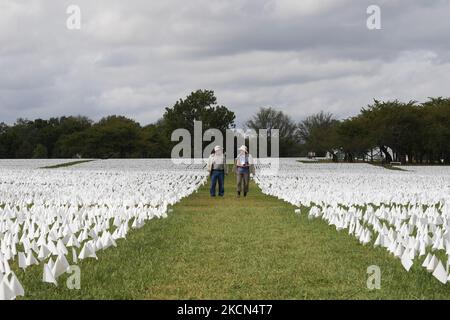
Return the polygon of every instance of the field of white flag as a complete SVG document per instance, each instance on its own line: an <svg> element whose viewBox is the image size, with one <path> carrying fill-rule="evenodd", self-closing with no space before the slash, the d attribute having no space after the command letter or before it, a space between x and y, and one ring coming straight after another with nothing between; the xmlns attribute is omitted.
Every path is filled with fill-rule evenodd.
<svg viewBox="0 0 450 320"><path fill-rule="evenodd" d="M78 260L90 258L96 259L98 251L117 246L118 239L125 239L129 230L142 227L147 220L167 217L168 207L194 192L206 182L207 175L201 166L173 165L170 160L109 160L88 162L71 167L56 169L40 169L44 167L69 162L71 160L1 160L0 168L0 300L9 300L27 294L17 276L11 269L11 263L17 263L19 268L23 270L38 264L42 269L42 281L56 285L60 276L68 271L70 265L77 264Z"/></svg>
<svg viewBox="0 0 450 320"><path fill-rule="evenodd" d="M338 231L345 232L357 238L361 244L383 247L398 259L407 272L413 264L420 264L439 281L445 285L449 280L450 248L450 167L404 167L408 171L390 170L366 164L301 164L294 160L281 160L279 171L260 170L254 179L265 194L277 197L298 207L297 214L302 212L300 208L307 207L310 219L321 218Z"/></svg>
<svg viewBox="0 0 450 320"><path fill-rule="evenodd" d="M173 164L171 160L97 160L54 169L44 169L50 166L68 164L74 160L0 160L0 299L10 300L27 294L20 281L21 275L32 268L41 270L41 280L51 286L59 284L60 278L82 259L97 259L98 251L121 245L119 239L126 239L130 230L141 228L148 220L168 217L169 207L195 192L207 182L208 175L202 164ZM307 214L310 219L321 219L340 232L345 232L354 237L363 245L386 248L403 266L408 273L414 264L418 264L430 273L430 281L439 281L445 285L449 280L450 248L450 167L425 167L415 166L392 170L366 164L301 163L294 159L281 159L276 170L260 163L254 179L264 194L276 197L294 205L296 214Z"/></svg>

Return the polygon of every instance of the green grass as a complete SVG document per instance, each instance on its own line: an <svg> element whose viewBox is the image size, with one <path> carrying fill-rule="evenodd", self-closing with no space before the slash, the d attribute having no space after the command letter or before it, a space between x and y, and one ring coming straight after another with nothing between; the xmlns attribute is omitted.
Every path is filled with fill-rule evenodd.
<svg viewBox="0 0 450 320"><path fill-rule="evenodd" d="M351 162L343 161L335 162L331 160L314 160L310 161L298 160L296 161L303 164L322 164L327 163L344 164L370 164L375 166L382 167L389 170L400 171L409 171L402 168L397 167L389 164L383 164L376 162L357 161Z"/></svg>
<svg viewBox="0 0 450 320"><path fill-rule="evenodd" d="M384 168L389 170L400 171L409 171L404 169L393 165L383 165Z"/></svg>
<svg viewBox="0 0 450 320"><path fill-rule="evenodd" d="M304 164L317 164L332 163L336 163L331 160L327 159L320 159L318 160L312 159L309 161L301 160L297 160L297 162Z"/></svg>
<svg viewBox="0 0 450 320"><path fill-rule="evenodd" d="M234 192L234 175L226 177L226 198L210 198L207 186L202 187L198 192L176 204L167 219L148 221L142 229L130 232L126 240L118 240L118 248L111 248L98 253L99 260L88 259L81 262L81 290L68 290L65 285L68 275L60 276L58 287L41 282L43 266L33 267L25 272L16 271L26 291L26 299L446 299L450 298L450 287L441 284L417 263L408 274L404 269L399 260L390 255L385 249L362 245L344 231L338 232L322 220L308 220L306 214L296 215L293 206L275 198L263 195L253 183L248 198L236 198ZM367 268L374 264L381 268L381 290L367 290Z"/></svg>
<svg viewBox="0 0 450 320"><path fill-rule="evenodd" d="M399 171L405 171L405 172L409 171L390 164L373 163L368 162L368 164L370 164L374 166L382 167L388 170Z"/></svg>
<svg viewBox="0 0 450 320"><path fill-rule="evenodd" d="M59 168L68 167L80 164L95 161L93 160L78 160L80 161L75 161L59 164L51 166L48 166L40 168L41 169L55 169Z"/></svg>

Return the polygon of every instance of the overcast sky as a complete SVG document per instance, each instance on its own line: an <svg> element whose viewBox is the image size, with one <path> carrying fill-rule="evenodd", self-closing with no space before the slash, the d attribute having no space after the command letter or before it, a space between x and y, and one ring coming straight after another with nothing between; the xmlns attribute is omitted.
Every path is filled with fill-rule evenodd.
<svg viewBox="0 0 450 320"><path fill-rule="evenodd" d="M72 0L0 0L0 122L13 123L19 116L30 119L82 114L97 120L106 115L117 114L131 117L143 124L154 122L162 115L164 108L197 89L213 89L220 103L237 113L237 123L242 123L263 106L272 106L284 111L297 120L320 110L331 112L341 119L355 114L374 99L424 100L430 96L450 96L450 0L388 0L382 1L348 0ZM381 6L382 30L368 30L366 9L371 3ZM71 3L81 7L82 21L81 30L68 30L66 9Z"/></svg>

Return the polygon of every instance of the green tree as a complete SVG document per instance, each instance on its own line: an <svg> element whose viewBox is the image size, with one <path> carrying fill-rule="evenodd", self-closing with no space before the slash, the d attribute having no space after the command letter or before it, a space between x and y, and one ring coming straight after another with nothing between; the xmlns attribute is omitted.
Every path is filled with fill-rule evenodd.
<svg viewBox="0 0 450 320"><path fill-rule="evenodd" d="M398 100L383 102L374 99L374 104L362 109L361 115L369 126L370 134L374 143L381 151L384 155L387 162L394 160L398 161L405 163L407 158L412 161L414 153L420 143L423 125L423 121L420 115L420 107L413 101L406 103L399 102ZM389 147L393 152L394 159L388 151Z"/></svg>
<svg viewBox="0 0 450 320"><path fill-rule="evenodd" d="M48 151L46 147L45 146L41 144L37 144L35 148L34 149L33 154L33 158L36 159L46 159L48 156Z"/></svg>
<svg viewBox="0 0 450 320"><path fill-rule="evenodd" d="M81 132L77 132L70 134L61 136L58 140L56 146L56 151L57 157L62 158L74 158L79 156L83 157L84 156L88 156L84 153L86 152L86 147L85 142L88 134L84 131Z"/></svg>
<svg viewBox="0 0 450 320"><path fill-rule="evenodd" d="M83 157L94 158L131 158L142 157L142 153L144 152L144 146L141 139L140 131L141 129L139 124L135 121L122 116L110 116L105 118L104 118L83 133L82 136L85 139L81 154Z"/></svg>
<svg viewBox="0 0 450 320"><path fill-rule="evenodd" d="M258 133L260 129L267 129L268 135L268 149L271 145L272 132L275 128L279 130L280 157L290 157L298 155L299 151L299 144L296 138L297 127L292 118L281 111L278 111L271 107L267 108L261 108L251 119L246 122L246 126L254 130ZM269 154L270 150L268 150Z"/></svg>
<svg viewBox="0 0 450 320"><path fill-rule="evenodd" d="M157 123L148 125L142 128L141 135L144 146L145 144L143 157L154 158L169 158L171 155L171 150L168 146L172 145L168 136L164 134L164 130L162 120L159 120Z"/></svg>
<svg viewBox="0 0 450 320"><path fill-rule="evenodd" d="M202 121L203 131L213 128L220 130L225 137L226 129L234 127L235 114L226 107L217 105L217 99L214 94L214 91L208 90L197 90L184 99L177 101L173 107L167 108L160 123L168 142L170 141L172 132L177 129L187 129L193 137L194 131L194 121ZM177 142L168 144L168 149L171 149ZM193 147L193 138L192 145Z"/></svg>
<svg viewBox="0 0 450 320"><path fill-rule="evenodd" d="M87 117L79 116L75 117L71 116L69 117L60 117L57 129L57 138L56 142L54 142L51 154L52 157L64 158L71 158L81 154L82 150L84 146L85 131L91 128L92 124L92 120L88 119Z"/></svg>
<svg viewBox="0 0 450 320"><path fill-rule="evenodd" d="M325 155L328 151L332 156L334 161L338 161L338 146L339 146L337 129L339 124L338 120L334 118L333 114L321 111L321 112L308 117L298 124L298 138L305 146L310 151L316 152L317 155Z"/></svg>
<svg viewBox="0 0 450 320"><path fill-rule="evenodd" d="M339 146L345 153L345 160L350 162L354 161L356 157L365 157L373 145L370 139L368 126L364 119L357 117L353 117L355 118L348 119L341 122L337 128L338 140Z"/></svg>
<svg viewBox="0 0 450 320"><path fill-rule="evenodd" d="M424 121L423 140L421 151L418 159L421 164L424 161L431 163L442 160L443 159L446 164L450 164L450 98L445 98L439 97L437 98L429 98L429 100L422 104L421 115Z"/></svg>

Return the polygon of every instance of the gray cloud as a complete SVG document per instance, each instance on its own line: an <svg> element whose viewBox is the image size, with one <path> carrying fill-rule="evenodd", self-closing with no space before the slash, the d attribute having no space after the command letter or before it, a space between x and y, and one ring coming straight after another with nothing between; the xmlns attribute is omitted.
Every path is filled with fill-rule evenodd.
<svg viewBox="0 0 450 320"><path fill-rule="evenodd" d="M134 118L143 124L156 121L167 106L171 106L176 100L199 88L214 89L219 101L237 113L239 123L243 122L262 106L274 106L292 115L297 120L319 110L331 111L340 117L352 116L375 98L383 99L424 100L429 96L447 95L450 78L450 43L448 39L450 28L450 0L398 0L361 1L341 0L228 0L159 1L79 0L37 0L30 2L15 0L3 0L0 5L0 121L13 122L19 117L31 118L81 114L97 119L110 114L121 114ZM366 27L366 9L369 4L379 4L382 9L382 31L369 31ZM82 11L82 28L79 32L66 30L66 9L69 4L78 4Z"/></svg>

